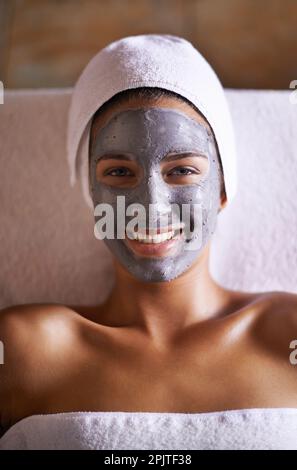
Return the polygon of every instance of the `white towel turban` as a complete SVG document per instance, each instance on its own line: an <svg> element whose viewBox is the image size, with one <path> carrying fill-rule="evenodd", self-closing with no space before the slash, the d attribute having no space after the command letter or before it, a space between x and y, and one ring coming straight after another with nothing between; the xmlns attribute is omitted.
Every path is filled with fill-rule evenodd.
<svg viewBox="0 0 297 470"><path fill-rule="evenodd" d="M86 66L75 84L69 109L67 141L67 155L70 168L70 183L73 187L79 175L81 180L84 197L89 207L93 209L93 205L89 191L88 164L89 138L92 118L94 114L103 104L120 91L133 88L144 87L159 87L178 93L193 103L205 117L213 130L218 147L222 164L227 200L228 204L235 195L237 184L236 157L235 139L230 112L223 87L212 67L190 42L183 38L177 36L165 34L147 34L125 37L111 43L97 53Z"/></svg>

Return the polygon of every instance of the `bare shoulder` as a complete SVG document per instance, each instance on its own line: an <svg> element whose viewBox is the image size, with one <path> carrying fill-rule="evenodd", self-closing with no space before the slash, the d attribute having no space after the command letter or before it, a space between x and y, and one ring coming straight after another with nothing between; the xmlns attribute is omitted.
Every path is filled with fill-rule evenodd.
<svg viewBox="0 0 297 470"><path fill-rule="evenodd" d="M297 338L297 294L280 291L274 291L261 294L255 304L255 315L253 324L251 331L255 338L262 347L267 347L271 351L284 357L287 359L291 341Z"/></svg>
<svg viewBox="0 0 297 470"><path fill-rule="evenodd" d="M280 302L284 302L289 305L293 306L293 305L297 306L297 294L292 292L278 291L271 291L262 293L263 299L270 301L272 304L276 304Z"/></svg>
<svg viewBox="0 0 297 470"><path fill-rule="evenodd" d="M70 323L71 315L71 311L62 305L56 304L22 304L8 307L0 310L0 338L5 348L7 354L12 358L13 351L17 351L17 348L24 347L24 354L28 349L28 352L33 352L34 348L47 337L50 342L51 338L57 340L65 332L65 328ZM30 342L33 337L34 341Z"/></svg>
<svg viewBox="0 0 297 470"><path fill-rule="evenodd" d="M242 292L231 293L234 300L235 315L231 315L227 325L234 324L237 328L240 323L243 327L239 329L245 337L251 341L254 347L258 347L263 351L274 353L280 351L287 356L288 350L288 345L291 339L297 338L297 294L283 291L269 291L256 293Z"/></svg>
<svg viewBox="0 0 297 470"><path fill-rule="evenodd" d="M52 315L65 314L67 308L65 305L54 303L34 303L30 304L24 304L14 305L4 308L0 310L0 320L3 324L7 323L11 321L15 321L19 320L25 322L33 318L42 320L47 316Z"/></svg>
<svg viewBox="0 0 297 470"><path fill-rule="evenodd" d="M49 376L48 371L51 366L67 349L67 345L74 329L70 311L62 305L54 304L26 304L11 306L0 310L0 338L3 356L0 366L0 418L2 423L6 421L6 416L11 416L11 409L23 408L25 398L42 383L46 384Z"/></svg>
<svg viewBox="0 0 297 470"><path fill-rule="evenodd" d="M0 339L4 345L6 360L13 360L15 354L18 355L22 352L25 360L28 352L28 358L37 349L42 345L43 350L45 345L50 347L52 343L57 343L60 339L65 343L69 334L66 334L73 325L73 316L75 312L63 305L57 304L35 304L26 304L11 306L0 310Z"/></svg>
<svg viewBox="0 0 297 470"><path fill-rule="evenodd" d="M263 293L260 298L260 304L264 305L263 312L263 316L265 320L271 323L278 322L282 319L285 320L284 325L288 325L292 326L295 324L297 327L297 294L288 292L278 291Z"/></svg>
<svg viewBox="0 0 297 470"><path fill-rule="evenodd" d="M263 316L272 321L277 318L277 316L282 314L290 316L294 319L294 311L297 315L297 294L283 291L269 291L265 292L258 292L254 293L244 292L236 292L235 298L238 302L239 306L247 307L253 311L257 315Z"/></svg>

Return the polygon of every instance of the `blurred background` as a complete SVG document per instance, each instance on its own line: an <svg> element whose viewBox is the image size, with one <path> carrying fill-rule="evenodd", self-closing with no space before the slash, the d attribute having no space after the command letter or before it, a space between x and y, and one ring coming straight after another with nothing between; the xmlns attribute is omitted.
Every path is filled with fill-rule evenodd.
<svg viewBox="0 0 297 470"><path fill-rule="evenodd" d="M80 73L92 56L109 43L123 36L150 33L176 34L190 40L212 65L219 76L224 86L229 88L288 89L291 81L297 78L297 0L0 0L0 79L6 88L24 88L69 87L73 86Z"/></svg>

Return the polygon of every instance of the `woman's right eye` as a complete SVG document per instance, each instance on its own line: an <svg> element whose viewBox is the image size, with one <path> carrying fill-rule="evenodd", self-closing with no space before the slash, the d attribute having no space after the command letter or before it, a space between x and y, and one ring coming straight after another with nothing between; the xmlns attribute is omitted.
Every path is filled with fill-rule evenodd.
<svg viewBox="0 0 297 470"><path fill-rule="evenodd" d="M127 176L134 176L133 174L128 168L124 167L116 167L118 168L109 169L104 172L103 176L120 176L118 177Z"/></svg>

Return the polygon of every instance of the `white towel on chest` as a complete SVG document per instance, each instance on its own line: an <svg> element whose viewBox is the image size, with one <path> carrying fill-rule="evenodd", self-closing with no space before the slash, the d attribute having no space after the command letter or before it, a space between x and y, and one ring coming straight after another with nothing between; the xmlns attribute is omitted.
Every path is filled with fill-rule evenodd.
<svg viewBox="0 0 297 470"><path fill-rule="evenodd" d="M0 450L12 449L17 450L51 450L55 449L78 450L132 450L214 450L250 450L254 449L261 450L267 449L274 450L297 450L297 408L256 408L252 409L232 410L202 413L164 413L142 412L74 412L43 415L36 415L24 418L9 429L0 440Z"/></svg>

